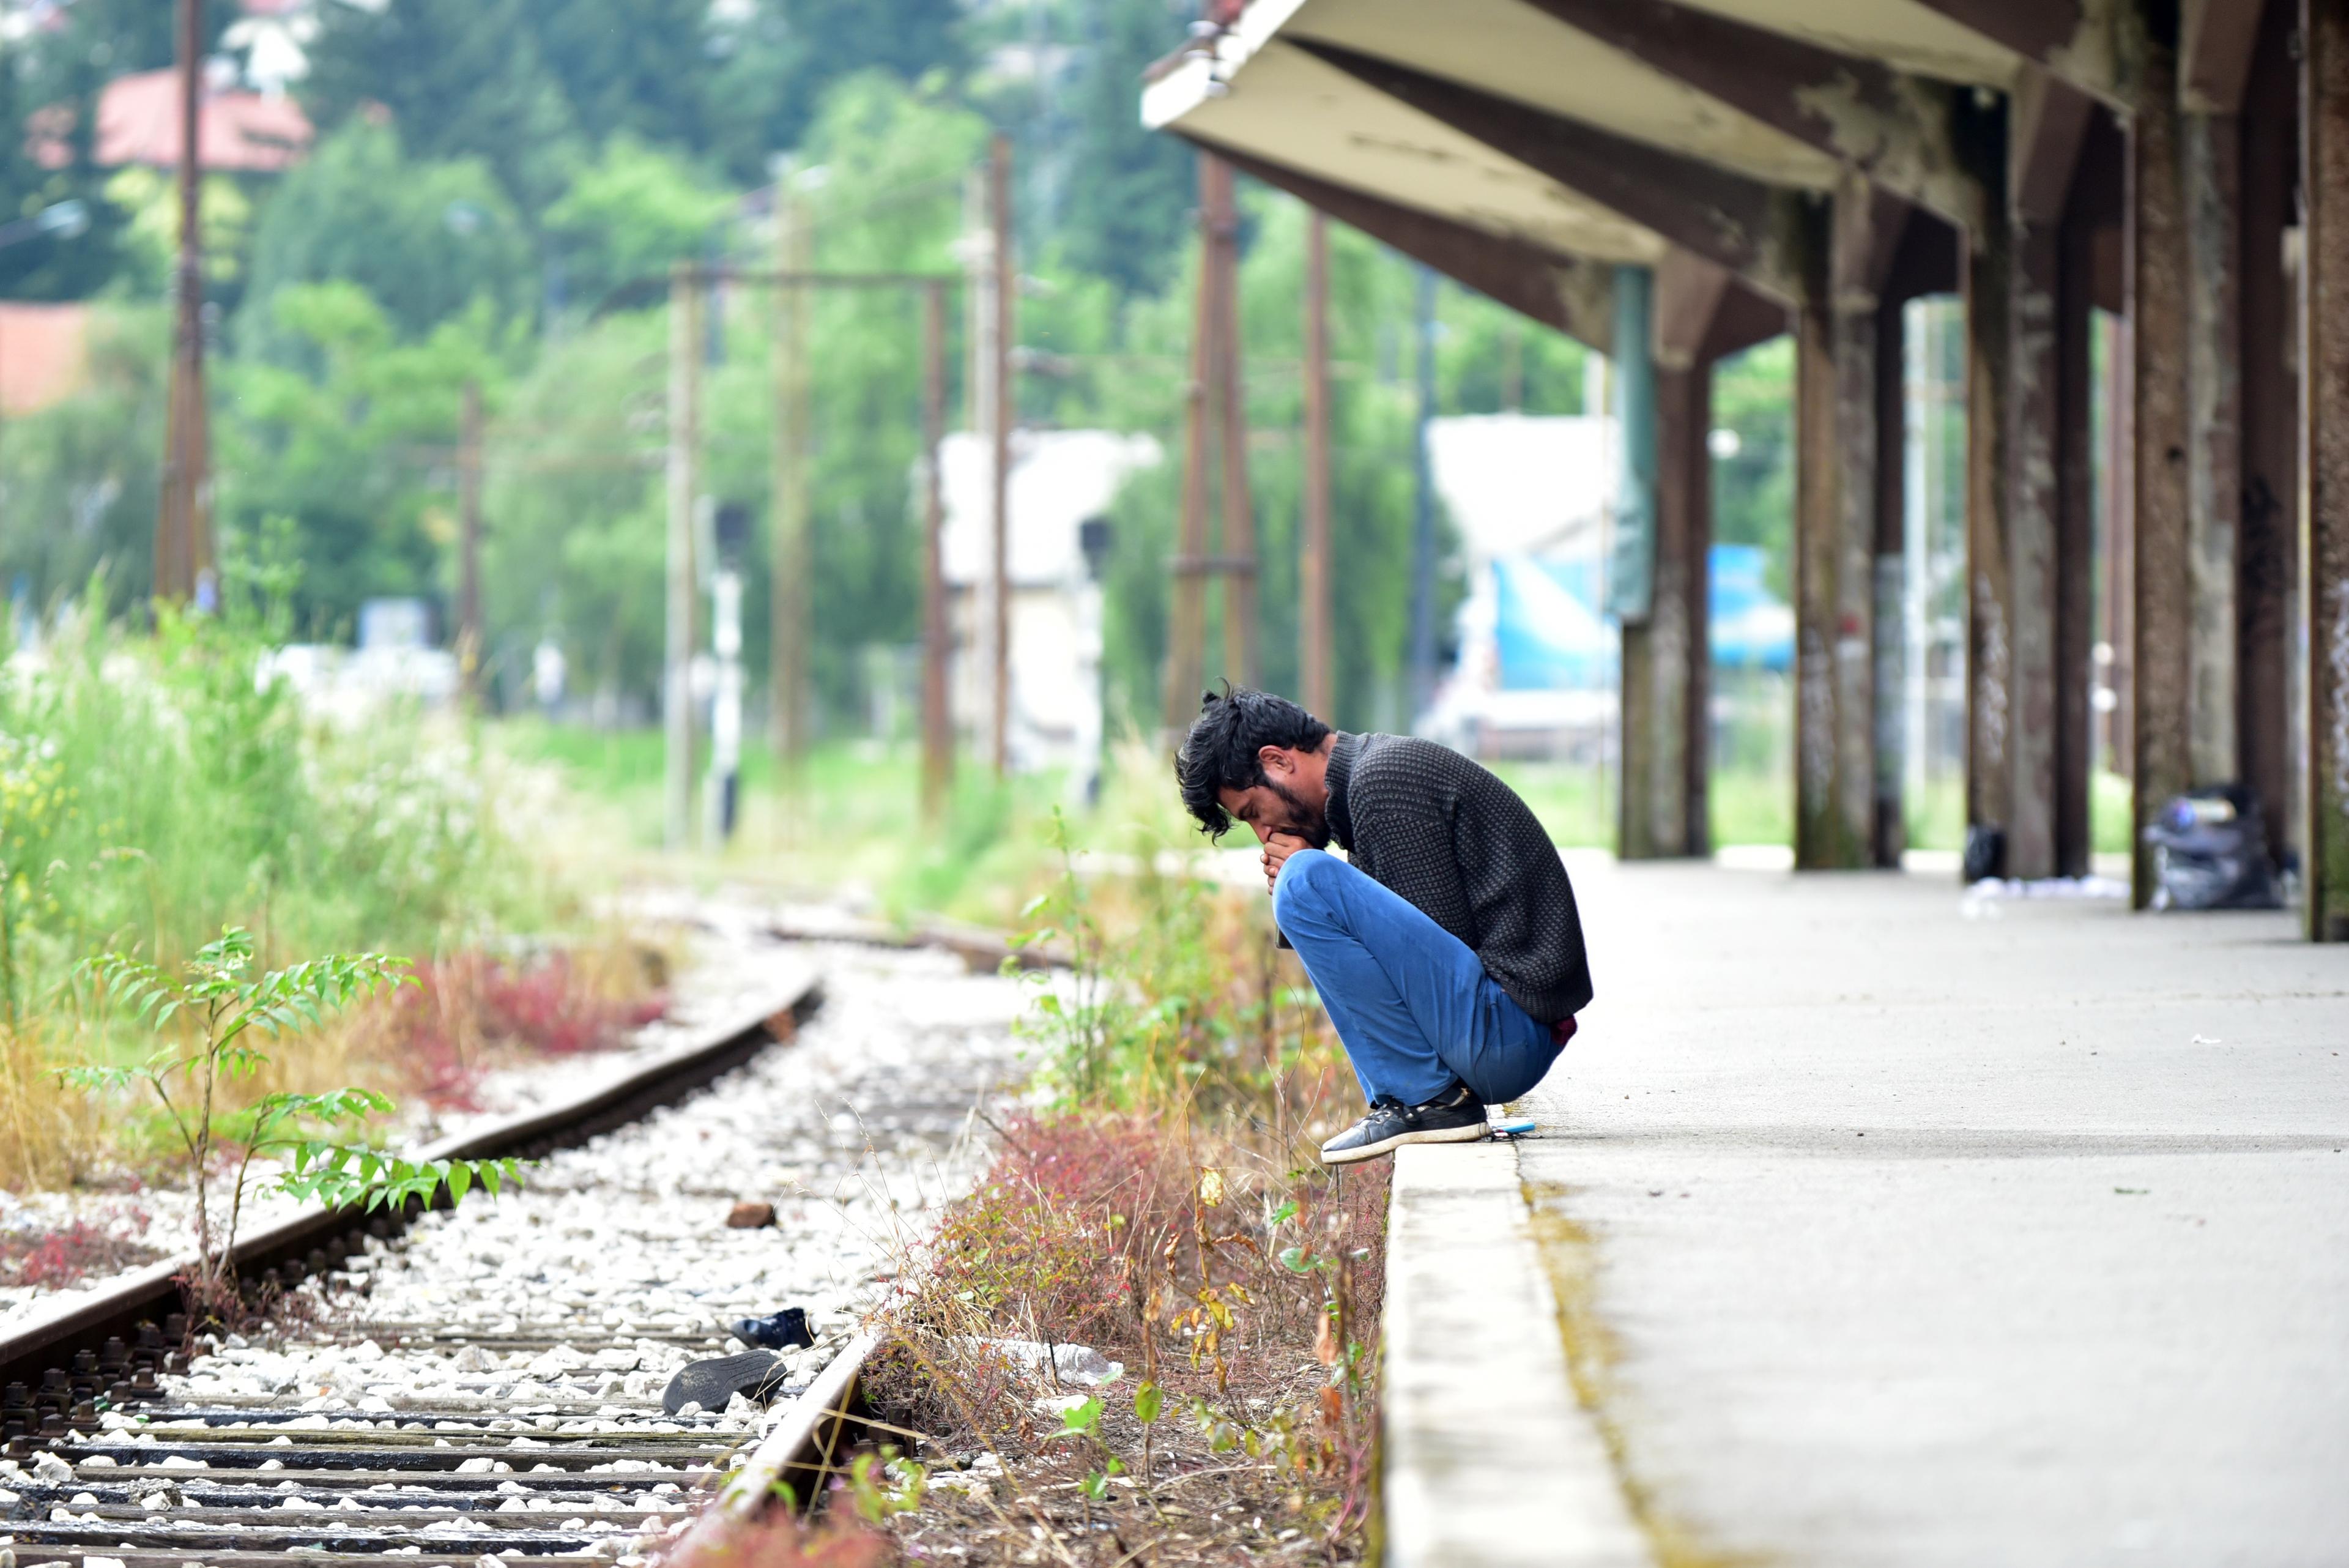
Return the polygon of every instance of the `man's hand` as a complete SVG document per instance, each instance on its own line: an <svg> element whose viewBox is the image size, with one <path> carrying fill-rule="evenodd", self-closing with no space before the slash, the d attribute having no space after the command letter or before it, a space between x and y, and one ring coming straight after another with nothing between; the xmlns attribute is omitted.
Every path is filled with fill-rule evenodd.
<svg viewBox="0 0 2349 1568"><path fill-rule="evenodd" d="M1268 882L1268 894L1275 888L1281 868L1288 857L1296 851L1309 846L1303 838L1292 834L1276 831L1264 841L1263 858Z"/></svg>

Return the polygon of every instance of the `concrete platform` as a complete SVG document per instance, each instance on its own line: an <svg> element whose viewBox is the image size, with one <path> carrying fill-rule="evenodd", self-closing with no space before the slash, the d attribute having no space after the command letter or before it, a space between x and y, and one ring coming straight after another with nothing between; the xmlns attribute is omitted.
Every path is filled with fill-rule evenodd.
<svg viewBox="0 0 2349 1568"><path fill-rule="evenodd" d="M1595 1451L1659 1564L2311 1564L2349 1563L2349 949L2307 947L2284 915L2137 917L2112 902L1972 901L1939 877L1778 874L1573 861L1599 994L1581 1034L1529 1102L1542 1132L1515 1147L1520 1191L1485 1182L1482 1222L1436 1163L1461 1150L1413 1150L1399 1173L1392 1267L1405 1272L1494 1222L1529 1226L1507 1287L1468 1267L1423 1267L1399 1304L1414 1318L1506 1295L1544 1291L1565 1355L1488 1331L1447 1376L1491 1407L1490 1465L1464 1492L1585 1486ZM1391 1541L1396 1562L1517 1562L1497 1531L1432 1538L1404 1516ZM1547 1452L1506 1410L1574 1406L1588 1435ZM1410 1389L1429 1336L1390 1306L1390 1378ZM1391 1399L1391 1497L1412 1454L1427 1409ZM1414 1195L1451 1190L1446 1219Z"/></svg>

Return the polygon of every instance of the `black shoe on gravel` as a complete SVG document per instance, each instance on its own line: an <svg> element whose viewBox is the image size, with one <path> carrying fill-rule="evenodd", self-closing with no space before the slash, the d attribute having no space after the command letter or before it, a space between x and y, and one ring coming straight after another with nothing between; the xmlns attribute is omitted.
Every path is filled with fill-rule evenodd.
<svg viewBox="0 0 2349 1568"><path fill-rule="evenodd" d="M786 1307L767 1317L735 1320L730 1326L732 1334L746 1344L773 1350L812 1347L816 1341L809 1326L805 1308Z"/></svg>
<svg viewBox="0 0 2349 1568"><path fill-rule="evenodd" d="M781 1357L764 1350L756 1350L691 1363L675 1375L663 1392L662 1403L665 1413L674 1416L689 1402L712 1414L723 1413L734 1394L740 1393L758 1403L766 1404L781 1387L788 1371Z"/></svg>
<svg viewBox="0 0 2349 1568"><path fill-rule="evenodd" d="M1404 1144L1486 1141L1491 1136L1484 1102L1464 1084L1420 1106L1405 1106L1391 1096L1381 1096L1371 1104L1370 1114L1350 1128L1322 1145L1319 1153L1324 1164L1336 1165L1358 1162L1386 1154Z"/></svg>

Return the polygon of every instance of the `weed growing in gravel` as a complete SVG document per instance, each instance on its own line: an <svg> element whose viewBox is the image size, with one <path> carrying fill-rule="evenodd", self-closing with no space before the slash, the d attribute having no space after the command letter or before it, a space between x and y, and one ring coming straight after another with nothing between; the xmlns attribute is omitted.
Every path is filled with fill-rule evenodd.
<svg viewBox="0 0 2349 1568"><path fill-rule="evenodd" d="M1028 1031L1050 1102L997 1126L999 1154L982 1181L900 1265L873 1385L890 1423L926 1434L926 1497L888 1525L908 1554L995 1540L1008 1556L1045 1547L1064 1562L1092 1562L1097 1536L1158 1563L1225 1562L1237 1552L1306 1549L1321 1561L1355 1561L1365 1550L1376 1414L1368 1377L1374 1360L1387 1171L1324 1172L1310 1146L1350 1110L1351 1075L1257 900L1149 868L1120 879L1082 877L1062 834L1063 876L1031 909L1025 942L1050 941L1072 955L1076 970L1044 980ZM1088 1346L1122 1363L1115 1382L1080 1385L993 1349L1003 1339Z"/></svg>
<svg viewBox="0 0 2349 1568"><path fill-rule="evenodd" d="M195 1214L197 1260L186 1285L194 1316L226 1317L238 1303L233 1251L254 1160L267 1153L290 1161L275 1188L296 1199L372 1209L419 1198L429 1203L445 1186L453 1202L478 1182L493 1194L517 1174L512 1159L414 1161L316 1132L352 1127L394 1108L385 1096L360 1087L316 1094L274 1092L239 1107L229 1104L235 1086L270 1062L253 1039L300 1030L354 1000L408 983L409 961L378 954L327 955L277 971L251 974L255 947L250 932L233 927L199 950L177 976L119 951L89 961L80 969L87 1001L101 1029L110 1023L171 1040L134 1064L66 1068L61 1076L84 1091L100 1094L143 1087L153 1095L183 1149ZM216 1152L233 1158L224 1217L215 1216Z"/></svg>

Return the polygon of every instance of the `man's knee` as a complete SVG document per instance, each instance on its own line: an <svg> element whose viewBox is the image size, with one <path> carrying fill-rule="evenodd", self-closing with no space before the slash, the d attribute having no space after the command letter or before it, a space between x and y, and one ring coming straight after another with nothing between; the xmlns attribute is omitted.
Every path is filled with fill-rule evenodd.
<svg viewBox="0 0 2349 1568"><path fill-rule="evenodd" d="M1273 892L1273 906L1276 921L1284 923L1291 913L1326 914L1334 905L1332 880L1344 872L1344 864L1324 852L1309 848L1294 851L1284 863Z"/></svg>

